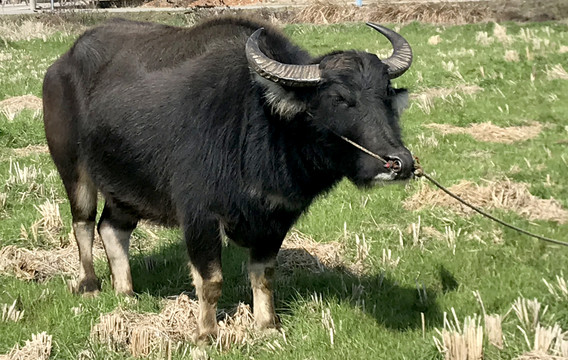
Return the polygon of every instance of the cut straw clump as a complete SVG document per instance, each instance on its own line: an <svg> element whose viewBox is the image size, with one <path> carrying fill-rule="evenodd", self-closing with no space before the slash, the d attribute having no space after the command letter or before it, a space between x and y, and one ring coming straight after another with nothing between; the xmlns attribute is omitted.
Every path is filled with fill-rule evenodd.
<svg viewBox="0 0 568 360"><path fill-rule="evenodd" d="M448 314L444 312L444 328L441 330L435 329L440 338L434 337L434 341L439 352L443 354L445 360L479 360L483 358L483 329L480 323L480 318L475 314L471 317L466 317L462 324L457 317L454 309L452 309L453 320L448 320Z"/></svg>
<svg viewBox="0 0 568 360"><path fill-rule="evenodd" d="M503 338L502 323L502 317L498 314L484 315L485 328L485 332L487 336L489 342L494 346L502 350L504 346Z"/></svg>
<svg viewBox="0 0 568 360"><path fill-rule="evenodd" d="M119 310L109 314L101 315L100 320L91 330L91 337L100 343L107 344L111 349L118 350L126 349L134 356L147 356L158 353L168 355L172 348L172 344L176 345L193 341L192 337L197 328L198 302L183 294L175 299L166 300L165 307L159 314L151 313L143 314ZM254 321L252 312L249 306L241 303L231 312L220 311L218 318L219 331L215 345L221 351L227 350L236 345L251 345L264 335L254 330Z"/></svg>
<svg viewBox="0 0 568 360"><path fill-rule="evenodd" d="M327 24L331 23L368 21L380 23L402 23L416 21L432 23L457 24L463 24L481 21L492 15L488 4L471 2L458 4L446 2L417 2L411 3L389 2L383 1L374 3L370 3L363 7L334 3L330 1L315 1L300 11L291 22L302 23Z"/></svg>
<svg viewBox="0 0 568 360"><path fill-rule="evenodd" d="M58 275L77 275L79 270L78 251L76 245L73 245L58 249L46 250L41 249L31 250L11 245L4 247L0 249L0 273L8 273L13 275L20 279L27 280L44 281L52 278ZM96 246L93 251L95 257L100 257L104 255L104 250Z"/></svg>
<svg viewBox="0 0 568 360"><path fill-rule="evenodd" d="M11 304L13 305L3 304L2 307L2 314L1 321L4 322L13 321L11 322L16 322L20 321L23 317L24 313L24 309L20 311L17 307L17 300L13 300L15 301Z"/></svg>
<svg viewBox="0 0 568 360"><path fill-rule="evenodd" d="M568 332L564 332L558 324L546 327L539 324L535 327L534 340L531 351L516 358L516 360L564 360L568 359ZM529 347L532 344L528 343Z"/></svg>
<svg viewBox="0 0 568 360"><path fill-rule="evenodd" d="M33 334L31 340L26 340L25 344L22 348L17 344L8 354L0 355L0 360L48 360L51 354L52 342L52 336L47 334L46 331L38 334Z"/></svg>
<svg viewBox="0 0 568 360"><path fill-rule="evenodd" d="M510 144L515 142L528 140L534 138L539 135L542 129L542 124L535 122L529 125L523 126L506 127L504 128L494 125L490 123L484 123L472 124L467 127L461 127L445 124L438 124L434 123L425 125L429 128L435 129L444 135L449 134L466 134L471 136L478 141L502 143Z"/></svg>
<svg viewBox="0 0 568 360"><path fill-rule="evenodd" d="M559 202L553 199L541 199L531 194L528 189L528 185L521 183L516 183L508 179L497 181L486 181L487 186L481 186L469 181L462 180L459 184L451 186L449 190L474 206L485 209L499 209L513 211L531 220L539 220L554 221L564 225L568 220L568 211L561 206ZM465 215L475 212L443 192L424 184L419 191L404 202L404 207L409 210L417 210L432 207L444 207Z"/></svg>
<svg viewBox="0 0 568 360"><path fill-rule="evenodd" d="M38 154L48 153L49 151L47 145L28 145L28 146L21 148L16 148L12 149L12 154L17 157L23 157L31 155Z"/></svg>
<svg viewBox="0 0 568 360"><path fill-rule="evenodd" d="M505 61L510 62L519 62L520 60L519 53L515 50L506 50L505 52L504 59Z"/></svg>
<svg viewBox="0 0 568 360"><path fill-rule="evenodd" d="M13 97L0 101L0 110L10 121L14 120L15 116L20 112L25 109L32 110L38 112L42 107L42 99L33 95L25 95Z"/></svg>
<svg viewBox="0 0 568 360"><path fill-rule="evenodd" d="M562 276L556 275L556 283L552 282L548 282L547 280L543 278L543 281L547 287L550 293L554 296L556 300L563 301L568 301L568 284L566 280Z"/></svg>
<svg viewBox="0 0 568 360"><path fill-rule="evenodd" d="M568 358L568 333L563 332L562 328L558 324L546 327L539 324L535 329L535 336L533 350L540 352L548 353L552 355L561 357L565 359Z"/></svg>
<svg viewBox="0 0 568 360"><path fill-rule="evenodd" d="M546 69L547 78L550 80L559 79L564 80L568 80L568 72L563 68L561 64L557 64L549 68Z"/></svg>
<svg viewBox="0 0 568 360"><path fill-rule="evenodd" d="M536 298L532 300L520 297L513 302L512 308L520 322L524 330L533 332L540 325L539 320L547 313L548 306L545 306L541 313L541 304Z"/></svg>
<svg viewBox="0 0 568 360"><path fill-rule="evenodd" d="M483 90L484 89L476 85L462 84L452 88L428 88L414 94L411 94L410 97L414 102L423 112L427 114L431 113L431 109L434 108L434 99L439 98L446 99L444 98L460 97L462 95L473 95Z"/></svg>
<svg viewBox="0 0 568 360"><path fill-rule="evenodd" d="M57 18L29 19L22 19L15 21L11 19L0 19L0 38L10 41L16 41L38 39L45 41L51 36L58 32L62 36L68 36L72 34L77 34L85 30L86 26L73 21L69 22L67 18L61 12Z"/></svg>
<svg viewBox="0 0 568 360"><path fill-rule="evenodd" d="M34 240L37 241L39 235L46 239L48 243L57 245L60 243L59 238L61 232L64 227L60 212L58 203L55 201L46 200L44 203L38 206L34 206L41 216L32 226L32 235L34 236Z"/></svg>
<svg viewBox="0 0 568 360"><path fill-rule="evenodd" d="M293 230L286 238L278 255L278 263L279 269L285 272L297 269L301 269L312 272L320 273L330 268L342 268L346 266L346 263L342 256L344 246L338 242L318 243L307 235L297 230Z"/></svg>

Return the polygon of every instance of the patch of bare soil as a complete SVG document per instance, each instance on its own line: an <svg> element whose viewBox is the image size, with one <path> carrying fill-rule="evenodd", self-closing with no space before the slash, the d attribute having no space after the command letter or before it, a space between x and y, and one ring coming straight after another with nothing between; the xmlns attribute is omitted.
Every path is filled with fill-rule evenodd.
<svg viewBox="0 0 568 360"><path fill-rule="evenodd" d="M25 95L13 97L0 101L0 109L9 119L13 120L14 116L18 113L25 109L28 109L36 111L40 110L42 107L42 99L37 97L33 95Z"/></svg>
<svg viewBox="0 0 568 360"><path fill-rule="evenodd" d="M153 353L159 353L165 356L171 351L171 347L184 342L190 342L197 326L198 302L183 294L176 298L165 300L165 306L159 314L151 313L142 314L120 310L101 315L98 323L91 330L91 337L99 342L106 344L113 349L128 349L133 356L147 356ZM230 312L220 311L218 317L219 334L215 346L220 350L226 350L236 345L252 344L264 335L255 330L253 315L249 306L241 303Z"/></svg>
<svg viewBox="0 0 568 360"><path fill-rule="evenodd" d="M534 138L540 134L543 125L534 121L531 125L508 127L502 128L489 122L487 123L472 124L468 127L458 127L446 124L438 124L434 123L425 125L428 127L435 129L443 134L467 134L479 141L503 143L510 144L518 141L522 141Z"/></svg>
<svg viewBox="0 0 568 360"><path fill-rule="evenodd" d="M554 221L564 225L568 220L568 210L564 209L559 202L554 199L541 199L531 194L526 184L513 182L507 179L499 181L486 181L487 185L483 186L464 180L448 189L454 193L475 206L485 209L499 209L513 211L531 220L539 220ZM445 207L462 214L472 214L473 210L463 205L440 190L424 185L418 192L404 202L404 207L409 210L417 210L429 207Z"/></svg>
<svg viewBox="0 0 568 360"><path fill-rule="evenodd" d="M11 245L0 248L0 273L9 273L21 279L25 280L44 281L58 275L77 275L79 270L78 251L76 245L72 245L62 248L47 250L41 249L31 250ZM95 257L99 257L104 256L104 250L99 247L94 247L93 252Z"/></svg>
<svg viewBox="0 0 568 360"><path fill-rule="evenodd" d="M0 360L48 360L50 356L52 344L52 336L47 334L46 331L38 334L33 334L31 340L26 340L25 345L21 347L17 344L8 354L0 355Z"/></svg>

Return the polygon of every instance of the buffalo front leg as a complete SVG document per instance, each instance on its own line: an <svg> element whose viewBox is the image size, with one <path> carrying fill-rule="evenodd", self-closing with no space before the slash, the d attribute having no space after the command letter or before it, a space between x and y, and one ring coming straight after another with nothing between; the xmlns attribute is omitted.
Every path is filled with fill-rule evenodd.
<svg viewBox="0 0 568 360"><path fill-rule="evenodd" d="M197 344L204 344L209 342L211 337L216 337L218 332L216 317L217 303L221 295L223 278L222 273L221 259L222 243L218 223L212 221L200 230L186 229L185 235L191 266L191 273L199 304L199 310L197 322L197 329L194 339Z"/></svg>
<svg viewBox="0 0 568 360"><path fill-rule="evenodd" d="M275 311L274 298L274 280L276 264L276 255L267 258L263 257L255 257L253 252L251 252L249 267L249 275L253 296L253 310L256 326L260 329L278 328L280 324Z"/></svg>
<svg viewBox="0 0 568 360"><path fill-rule="evenodd" d="M110 267L113 287L116 293L130 295L134 295L131 272L129 264L129 252L130 236L137 223L137 219L118 207L113 206L107 202L103 210L98 226L98 230L102 240Z"/></svg>

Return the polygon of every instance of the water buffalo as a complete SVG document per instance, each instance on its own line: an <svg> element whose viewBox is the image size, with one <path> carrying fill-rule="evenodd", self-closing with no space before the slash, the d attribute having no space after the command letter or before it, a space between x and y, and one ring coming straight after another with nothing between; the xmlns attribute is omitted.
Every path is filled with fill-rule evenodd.
<svg viewBox="0 0 568 360"><path fill-rule="evenodd" d="M43 86L44 121L48 145L69 197L80 262L76 292L95 293L100 288L93 266L92 251L98 190L106 200L97 227L103 241L112 274L112 284L117 293L133 294L128 256L130 235L141 218L181 228L188 248L191 271L199 302L197 340L201 342L217 332L216 308L222 285L221 256L223 231L234 242L251 250L249 269L256 325L261 328L278 327L273 298L273 278L277 253L288 230L318 195L323 194L345 177L360 187L411 177L414 165L411 154L402 143L398 121L407 100L407 90L391 88L391 79L401 75L411 66L412 54L408 41L395 32L375 24L367 24L391 41L394 55L381 61L376 55L359 51L337 51L315 58L297 46L275 27L252 20L233 17L209 20L189 29L116 19L85 32L64 55L47 70ZM397 165L389 167L344 141L341 136L353 140Z"/></svg>

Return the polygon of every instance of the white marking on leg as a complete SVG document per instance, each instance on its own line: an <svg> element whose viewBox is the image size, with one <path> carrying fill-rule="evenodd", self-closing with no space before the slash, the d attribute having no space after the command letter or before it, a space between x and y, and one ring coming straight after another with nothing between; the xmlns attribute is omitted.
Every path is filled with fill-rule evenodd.
<svg viewBox="0 0 568 360"><path fill-rule="evenodd" d="M260 263L251 263L249 266L249 275L251 283L251 287L253 292L253 310L256 324L260 329L273 328L278 327L278 321L275 310L273 288L274 274L277 260L273 259L268 261Z"/></svg>
<svg viewBox="0 0 568 360"><path fill-rule="evenodd" d="M222 272L220 268L210 269L210 275L208 279L204 279L196 268L191 264L191 272L194 286L195 286L199 304L199 312L197 326L197 336L195 340L198 343L205 342L210 335L216 336L218 331L216 318L217 302L221 294L222 284Z"/></svg>
<svg viewBox="0 0 568 360"><path fill-rule="evenodd" d="M103 242L111 270L113 287L117 293L121 293L129 295L133 295L133 290L131 273L128 259L130 236L132 231L126 231L114 228L108 223L103 221L99 229L99 232Z"/></svg>
<svg viewBox="0 0 568 360"><path fill-rule="evenodd" d="M78 246L80 263L77 287L73 290L80 293L95 293L98 289L98 280L94 271L92 249L94 237L94 232L95 222L74 222L73 225L74 234Z"/></svg>

